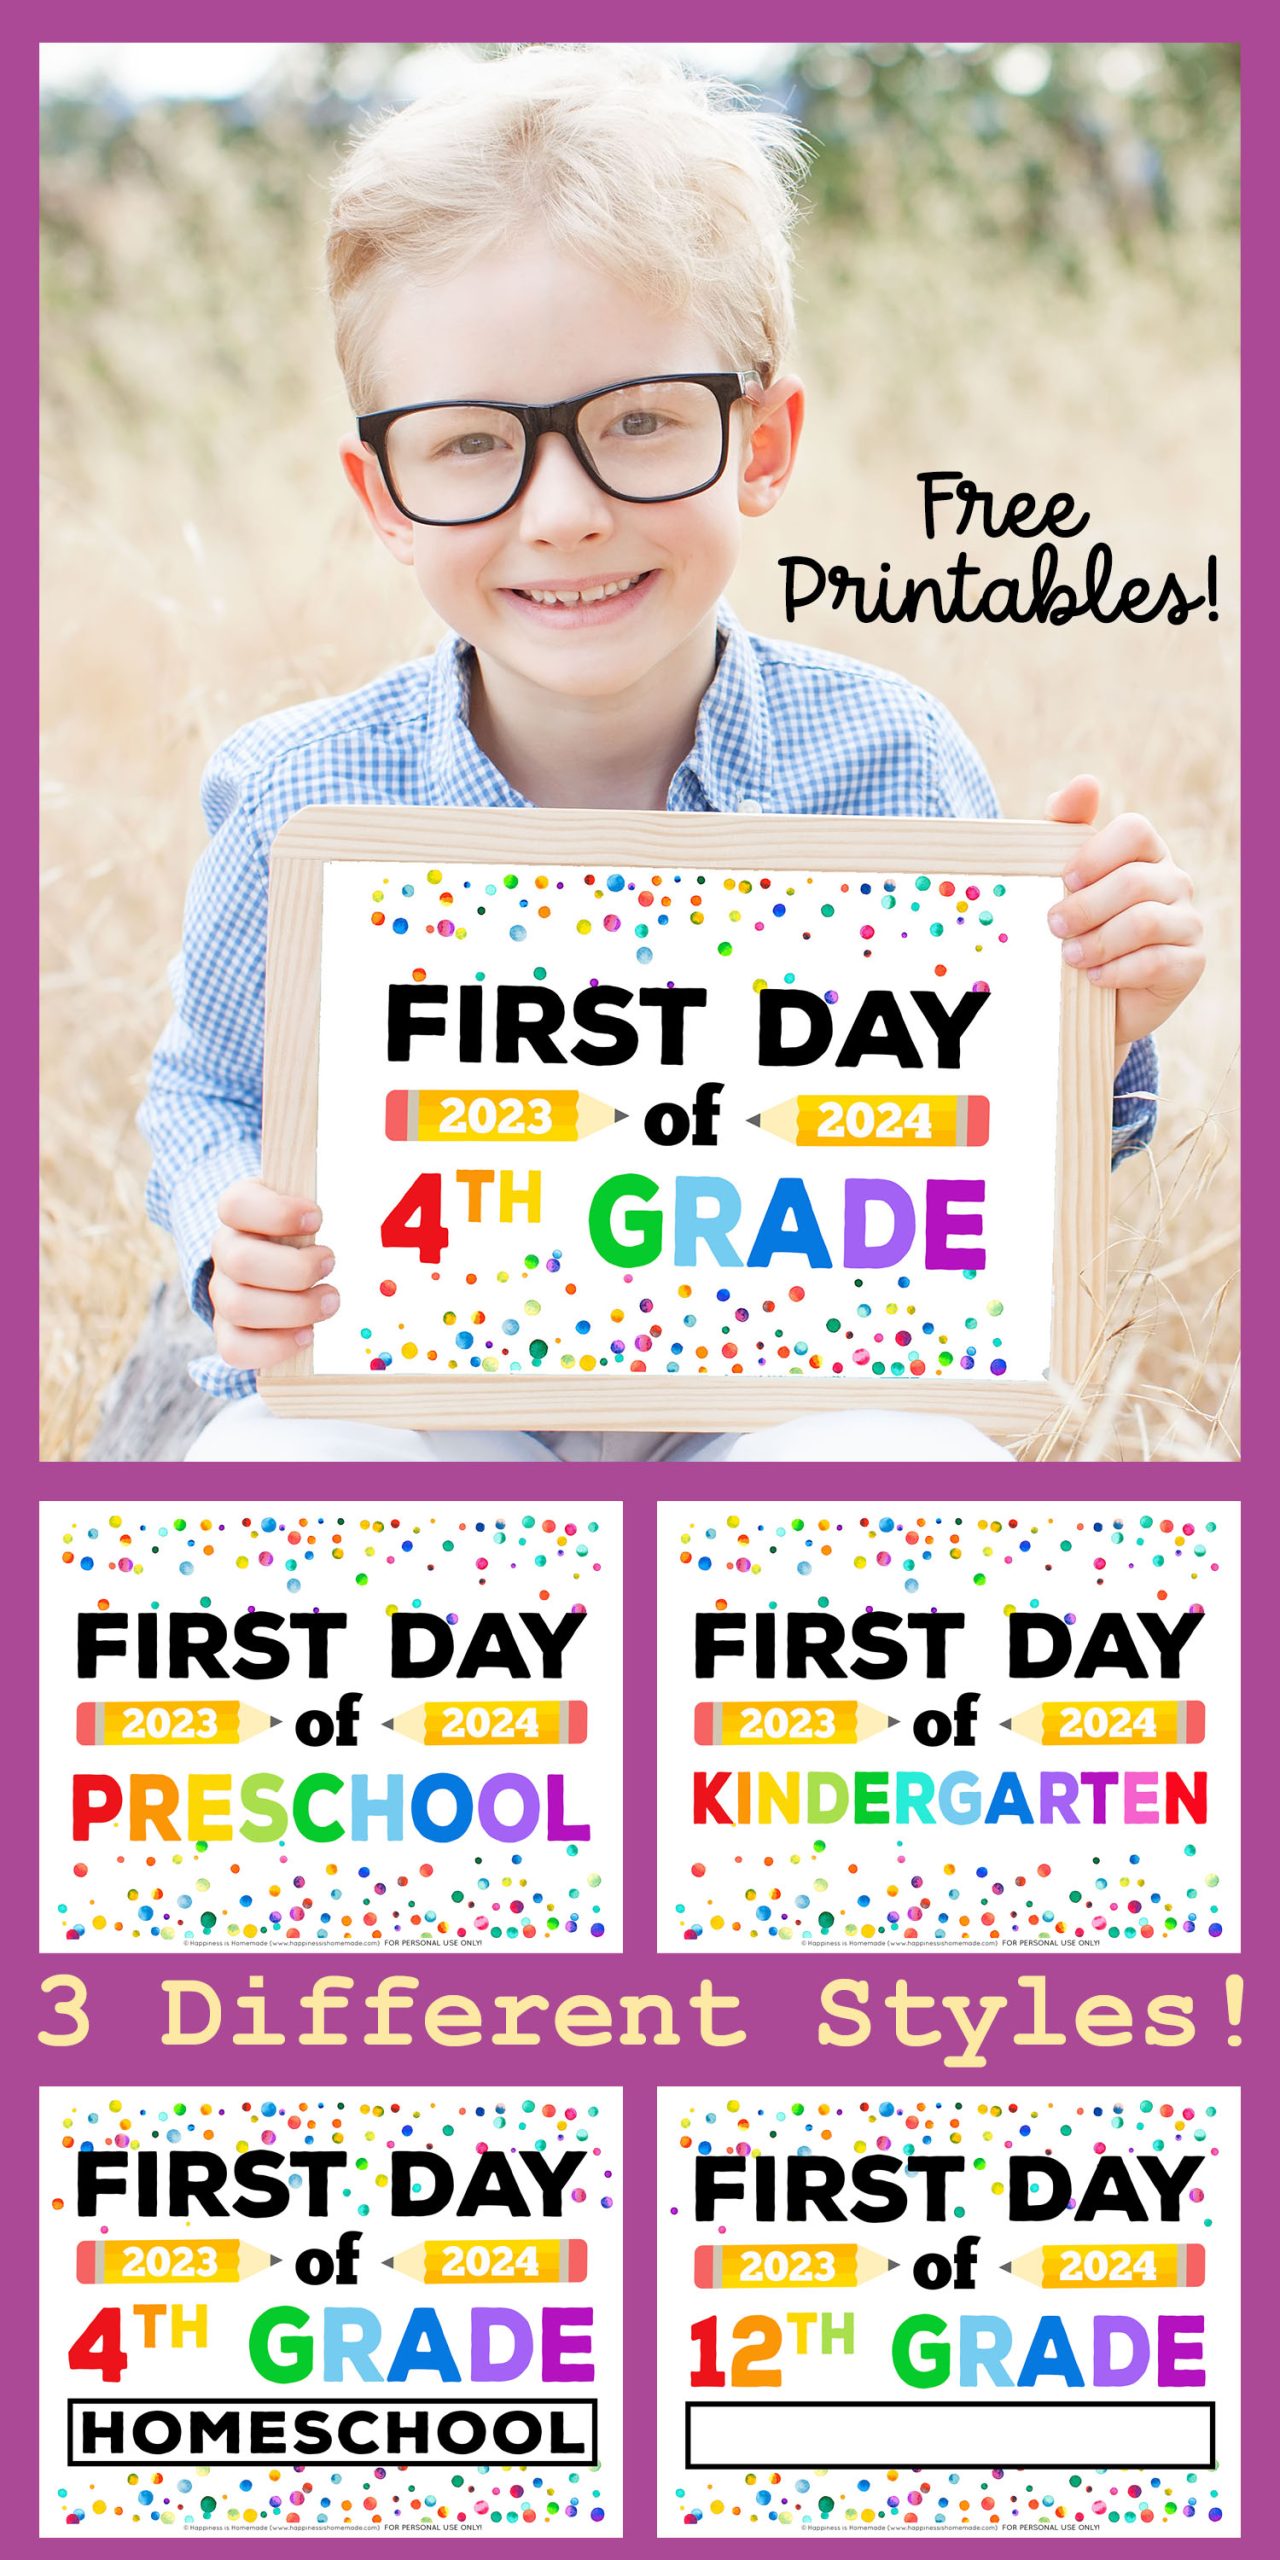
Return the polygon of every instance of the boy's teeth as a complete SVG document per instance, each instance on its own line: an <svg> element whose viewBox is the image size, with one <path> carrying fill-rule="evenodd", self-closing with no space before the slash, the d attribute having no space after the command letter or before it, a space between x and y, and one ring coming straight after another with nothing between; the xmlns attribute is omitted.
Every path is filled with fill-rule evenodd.
<svg viewBox="0 0 1280 2560"><path fill-rule="evenodd" d="M607 582L570 592L565 591L555 592L530 589L523 591L533 600L545 605L574 605L602 600L628 590L640 581L640 577L646 573L639 573L634 577L620 581Z"/></svg>

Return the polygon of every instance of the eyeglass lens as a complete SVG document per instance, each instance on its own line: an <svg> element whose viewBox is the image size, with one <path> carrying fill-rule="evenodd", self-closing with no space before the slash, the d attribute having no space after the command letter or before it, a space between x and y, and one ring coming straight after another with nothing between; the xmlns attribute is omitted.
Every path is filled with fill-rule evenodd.
<svg viewBox="0 0 1280 2560"><path fill-rule="evenodd" d="M578 433L600 479L613 495L634 499L669 499L694 490L717 474L721 460L722 428L718 398L703 383L679 382L632 385L596 397L579 412ZM520 420L496 408L453 406L427 408L395 418L387 435L387 460L399 501L408 512L439 522L465 522L499 510L514 494L524 462L525 438Z"/></svg>

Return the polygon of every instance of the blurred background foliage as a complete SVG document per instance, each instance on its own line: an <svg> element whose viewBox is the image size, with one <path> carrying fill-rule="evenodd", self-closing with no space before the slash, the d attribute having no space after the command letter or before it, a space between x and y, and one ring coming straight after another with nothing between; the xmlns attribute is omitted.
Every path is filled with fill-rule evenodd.
<svg viewBox="0 0 1280 2560"><path fill-rule="evenodd" d="M1176 237L1236 222L1238 199L1239 55L1227 45L1016 45L799 47L782 90L787 106L821 146L812 179L817 215L874 232L885 224L927 229L943 208L949 237L962 226L977 245L999 241L1039 258L1068 281L1087 290L1096 253L1116 247L1129 256L1154 255Z"/></svg>

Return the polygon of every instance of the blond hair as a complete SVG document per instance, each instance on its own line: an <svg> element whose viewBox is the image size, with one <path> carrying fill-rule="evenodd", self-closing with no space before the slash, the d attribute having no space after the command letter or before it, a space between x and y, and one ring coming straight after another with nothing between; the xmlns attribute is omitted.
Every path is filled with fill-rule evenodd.
<svg viewBox="0 0 1280 2560"><path fill-rule="evenodd" d="M390 285L456 268L541 226L553 241L647 297L700 318L730 364L770 380L780 367L793 321L789 233L809 152L801 132L783 115L646 47L534 45L484 59L461 47L440 48L427 94L358 137L334 181L325 260L338 357L356 413L379 405L373 350Z"/></svg>

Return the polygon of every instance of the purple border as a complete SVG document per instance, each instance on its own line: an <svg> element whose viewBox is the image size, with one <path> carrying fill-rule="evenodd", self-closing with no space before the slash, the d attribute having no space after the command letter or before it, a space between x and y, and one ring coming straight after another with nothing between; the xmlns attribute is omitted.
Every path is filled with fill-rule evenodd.
<svg viewBox="0 0 1280 2560"><path fill-rule="evenodd" d="M607 1997L643 1989L666 1991L678 2005L704 1971L712 1973L718 1987L741 1994L750 2038L718 2071L715 2058L688 2042L677 2051L570 2055L552 2044L527 2057L531 2070L585 2078L591 2068L635 2099L627 2131L624 2260L627 2275L626 2364L626 2549L656 2549L654 2503L657 2348L651 2235L656 2208L653 2091L660 2082L692 2077L788 2082L840 2076L841 2056L822 2054L814 2041L812 2004L796 1999L798 1985L827 1977L794 1965L772 1969L758 1958L653 1956L655 1880L650 1850L658 1819L653 1702L656 1692L653 1506L660 1497L729 1501L734 1490L723 1469L682 1469L678 1482L655 1469L601 1465L586 1477L593 1499L626 1498L628 1529L628 1631L624 1757L629 1849L624 1901L625 1955L595 1958L586 1972L569 1958L548 1959L537 1969L538 1986L553 1998L578 1987ZM1245 2228L1253 2205L1257 2231L1271 2233L1264 2130L1275 2121L1265 2110L1279 2095L1274 2027L1268 2036L1263 1967L1251 1983L1246 1961L1201 1953L1186 1965L1176 1956L1080 1958L1055 1969L1047 1959L1051 1991L1057 1979L1076 1999L1105 1988L1128 2000L1138 2016L1155 1988L1195 1990L1197 2012L1206 2022L1187 2056L1186 2083L1240 2082L1245 2095ZM9 2051L18 2058L10 2085L20 2100L13 2121L34 2144L36 2084L68 2084L90 2076L119 2082L177 2080L159 2043L159 1963L120 1965L107 1955L75 1960L88 1983L93 2032L87 2045L58 2054L37 2043L38 2030L49 2021L38 1983L59 1961L35 1954L33 1929L23 1945L21 1961L6 1970L4 1990L9 2007ZM172 1500L190 1493L181 1467L37 1467L28 1453L36 1447L36 1381L15 1381L9 1460L0 1500L12 1554L23 1560L11 1586L25 1594L14 1642L14 1779L25 1786L23 1802L34 1808L36 1756L36 1606L36 1499L54 1497ZM1140 1497L1174 1508L1243 1496L1245 1588L1259 1590L1272 1563L1265 1551L1263 1455L1253 1467L1159 1469L1056 1465L1040 1469L1026 1482L1025 1499L1091 1501L1104 1510L1109 1502ZM1246 1613L1244 1654L1247 1698L1258 1703L1244 1733L1245 1877L1243 1942L1247 1952L1265 1943L1267 1874L1276 1856L1265 1813L1276 1793L1277 1756L1266 1681L1271 1668L1259 1604ZM1245 2447L1243 2533L1246 2548L1263 2548L1275 2515L1264 2488L1264 2448L1274 2430L1271 2339L1258 2251L1244 2262L1243 2430ZM14 2444L35 2441L35 2361L31 2351L36 2295L37 2220L19 2184L9 2226L10 2264L21 2307L1 2347ZM983 2078L1028 2086L1061 2077L1094 2078L1101 2086L1133 2084L1158 2073L1161 2057L1138 2044L1108 2059L1074 2043L1027 2060L1012 2042L1012 2023L1006 2019L989 2038L990 2066ZM1278 52L1273 24L1250 35L1244 47L1249 76L1247 115L1261 146L1249 166L1246 241L1266 244L1268 219L1275 220L1274 142L1262 132ZM423 1491L419 1471L307 1467L281 1469L289 1500L368 1500L382 1505ZM1028 1958L980 1954L970 1970L955 1957L910 1956L912 1988L938 1992L971 1986L1017 1997L1017 1978ZM151 6L124 11L129 33L104 28L99 11L82 7L59 11L56 40L173 41L171 14ZM803 1501L830 1494L837 1472L844 1500L857 1499L862 1470L798 1466L750 1470L751 1490ZM481 2047L460 2058L433 2050L405 2055L399 2069L406 2080L510 2078L510 2058ZM0 1031L9 1092L29 1092L35 1036L35 991L6 1008ZM1177 7L1157 14L1140 5L1125 15L1125 40L1209 41L1200 13ZM717 0L702 15L704 38L775 40L779 14L744 1L732 11ZM463 1500L508 1500L522 1489L519 1470L473 1465L449 1470L449 1492ZM12 2484L8 2509L15 2553L37 2549L37 2489L31 2472ZM600 14L559 2L540 14L537 33L546 39L601 38ZM857 2054L854 2085L914 2077L895 2047L877 2036ZM14 1339L25 1344L35 1337L39 1290L30 1265L9 1277ZM983 1499L982 1470L950 1465L928 1472L930 1501ZM608 30L610 36L678 41L689 32L674 10L636 24L642 12L627 9ZM1245 458L1260 450L1264 371L1275 366L1264 323L1250 352L1251 440ZM232 1998L249 1966L239 1957L219 1955L202 1959L173 1958L164 1970L200 1969ZM919 1490L919 1469L892 1467L866 1471L866 1492L901 1501ZM1227 2044L1223 1982L1233 1969L1244 1973L1247 1985L1241 2045L1234 2051ZM1069 39L1060 19L1027 6L1000 40ZM1257 609L1245 682L1245 709L1262 707L1267 641ZM271 2069L316 2082L316 2056L291 2041L272 2050ZM341 2067L353 2086L389 2077L385 2058L353 2046ZM530 13L501 9L484 24L485 39L512 40L530 36ZM316 42L316 22L286 7L271 20L272 34L283 41ZM526 1961L509 1969L486 1963L480 1979L493 1988L527 1990L533 1981ZM19 1842L25 1908L34 1912L34 1811ZM1246 1223L1251 1256L1264 1254L1270 1205L1254 1193ZM1261 318L1270 258L1266 245L1259 252L1257 282L1252 258L1246 264L1246 287ZM263 28L237 12L217 28L217 41L260 37ZM11 697L35 686L27 647L12 652ZM437 10L414 20L415 38L457 33ZM335 2546L329 2537L302 2534L291 2545L308 2560ZM9 182L13 228L18 232L28 217L16 169ZM1260 997L1267 956L1262 936L1256 936L1250 963ZM888 1981L907 1967L882 1954L870 1958L871 1970ZM225 1482L229 1494L244 1480L241 1469L209 1468L207 1482ZM221 2079L251 2078L219 2046L215 2050ZM863 2550L887 2554L898 2549L901 2538L858 2538ZM1006 1510L1015 1496L1004 1469L990 1497ZM1208 2534L1178 2545L1187 2552L1222 2549ZM476 1993L475 1971L456 1968L446 1978ZM579 2544L559 2539L538 2545L549 2554L569 2556ZM1265 1412L1254 1417L1255 1446L1261 1454L1267 1438ZM245 2537L239 2547L276 2548L279 2536ZM1249 790L1261 808L1262 776L1249 772ZM1133 2549L1150 2549L1154 2531L1128 2539ZM26 767L27 735L15 740L15 760ZM143 2535L117 2547L140 2549L156 2538ZM356 1957L354 1971L372 1971L373 1957ZM1257 1389L1257 1404L1265 1405L1272 1392L1264 1381ZM1259 517L1263 540L1270 533L1260 496ZM20 431L10 420L5 431L16 446ZM1104 40L1094 16L1088 40ZM282 1990L296 1976L281 1966ZM1255 1498L1249 1479L1254 1470L1261 1477ZM853 2075L854 2058L844 2057L844 2072ZM1254 594L1265 593L1264 577L1256 578ZM509 2548L519 2537L493 2537ZM450 1960L437 1957L430 1962L437 1971ZM33 864L29 903L36 904ZM917 21L910 37L921 40Z"/></svg>

